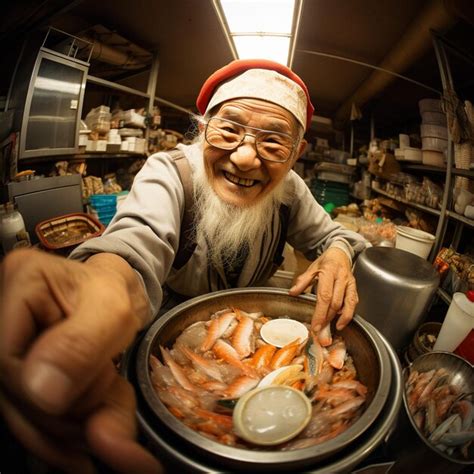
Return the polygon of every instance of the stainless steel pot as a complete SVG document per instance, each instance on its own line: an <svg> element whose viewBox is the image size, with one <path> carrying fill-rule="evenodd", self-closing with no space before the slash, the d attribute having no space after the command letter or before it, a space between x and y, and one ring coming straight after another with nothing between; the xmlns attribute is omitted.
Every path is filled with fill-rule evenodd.
<svg viewBox="0 0 474 474"><path fill-rule="evenodd" d="M358 258L354 268L354 275L356 280L359 297L359 301L356 312L379 330L397 350L401 349L406 346L414 332L421 322L433 298L439 283L439 276L430 263L418 256L399 249L379 247L367 248Z"/></svg>
<svg viewBox="0 0 474 474"><path fill-rule="evenodd" d="M346 431L334 439L315 447L285 452L244 450L222 445L203 437L185 426L169 412L159 399L152 386L149 375L148 358L151 353L157 354L158 345L171 345L184 328L196 321L208 319L212 313L224 307L236 306L250 312L259 310L273 317L289 315L303 321L310 321L316 300L313 295L306 295L295 298L289 296L286 290L263 288L249 288L222 291L196 298L180 305L167 313L151 326L140 343L134 360L126 364L125 373L138 387L140 424L153 448L173 462L185 462L208 467L216 464L222 469L261 471L268 470L278 471L299 469L323 463L337 455L337 463L354 450L355 441L366 440L367 444L362 452L370 453L369 445L375 448L373 438L377 438L384 420L394 405L399 407L401 400L399 366L394 361L397 357L388 350L382 338L372 326L357 316L354 320L342 333L361 379L368 387L367 407L360 419ZM391 407L386 406L389 398ZM388 429L383 425L384 432Z"/></svg>

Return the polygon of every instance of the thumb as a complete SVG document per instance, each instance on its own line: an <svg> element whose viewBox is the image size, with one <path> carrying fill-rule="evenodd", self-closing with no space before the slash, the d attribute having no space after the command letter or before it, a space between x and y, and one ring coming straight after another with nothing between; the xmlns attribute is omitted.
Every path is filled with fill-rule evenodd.
<svg viewBox="0 0 474 474"><path fill-rule="evenodd" d="M77 305L68 318L62 320L42 333L30 348L24 359L22 378L23 385L32 402L48 413L53 414L63 414L70 406L87 388L97 375L111 359L131 342L139 327L139 320L133 316L128 295L120 283L97 276L90 279L82 284L80 292L77 296Z"/></svg>

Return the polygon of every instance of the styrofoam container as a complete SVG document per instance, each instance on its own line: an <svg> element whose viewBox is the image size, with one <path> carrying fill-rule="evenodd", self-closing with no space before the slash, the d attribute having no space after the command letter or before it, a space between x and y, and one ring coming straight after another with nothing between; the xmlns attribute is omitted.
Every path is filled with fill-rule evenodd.
<svg viewBox="0 0 474 474"><path fill-rule="evenodd" d="M420 127L421 137L434 137L446 139L448 138L448 131L447 127L431 124L421 124Z"/></svg>
<svg viewBox="0 0 474 474"><path fill-rule="evenodd" d="M405 134L399 134L399 146L402 150L410 146L410 139L409 135Z"/></svg>
<svg viewBox="0 0 474 474"><path fill-rule="evenodd" d="M396 160L403 161L404 159L404 149L400 148L396 148L394 152L394 153Z"/></svg>
<svg viewBox="0 0 474 474"><path fill-rule="evenodd" d="M446 167L445 159L445 155L443 152L430 150L422 150L422 163L425 165L439 167Z"/></svg>
<svg viewBox="0 0 474 474"><path fill-rule="evenodd" d="M442 112L441 105L441 101L438 99L430 99L426 98L428 99L421 99L419 102L419 110L421 114L428 111L433 112Z"/></svg>
<svg viewBox="0 0 474 474"><path fill-rule="evenodd" d="M445 113L441 112L430 111L426 111L426 112L421 113L422 121L423 124L431 124L445 126L447 125L447 119Z"/></svg>
<svg viewBox="0 0 474 474"><path fill-rule="evenodd" d="M429 233L416 229L404 226L397 226L395 247L399 249L404 250L419 256L424 259L428 257L435 240L435 236Z"/></svg>
<svg viewBox="0 0 474 474"><path fill-rule="evenodd" d="M403 158L397 158L397 160L400 160L413 162L417 162L421 163L422 161L422 154L421 149L412 147L406 147L403 151Z"/></svg>
<svg viewBox="0 0 474 474"><path fill-rule="evenodd" d="M448 140L446 139L435 137L422 137L422 148L423 150L427 150L438 151L443 152L447 150Z"/></svg>

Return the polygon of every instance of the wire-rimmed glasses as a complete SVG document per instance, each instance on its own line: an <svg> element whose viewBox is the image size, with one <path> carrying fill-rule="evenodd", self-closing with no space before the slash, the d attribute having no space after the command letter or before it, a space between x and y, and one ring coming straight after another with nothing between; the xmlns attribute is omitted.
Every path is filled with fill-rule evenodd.
<svg viewBox="0 0 474 474"><path fill-rule="evenodd" d="M284 163L289 160L296 145L294 138L290 135L285 133L246 126L228 119L217 117L212 117L207 122L205 132L205 139L210 145L223 150L232 150L238 148L243 142L246 136L250 136L254 137L257 154L262 159L273 162ZM256 133L248 133L248 129L253 131Z"/></svg>

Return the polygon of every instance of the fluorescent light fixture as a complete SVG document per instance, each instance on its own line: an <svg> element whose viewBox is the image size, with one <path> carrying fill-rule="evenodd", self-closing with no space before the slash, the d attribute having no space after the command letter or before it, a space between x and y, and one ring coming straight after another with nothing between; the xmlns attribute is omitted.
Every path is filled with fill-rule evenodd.
<svg viewBox="0 0 474 474"><path fill-rule="evenodd" d="M260 58L270 59L291 67L302 8L303 0L212 0L234 57L239 59Z"/></svg>

